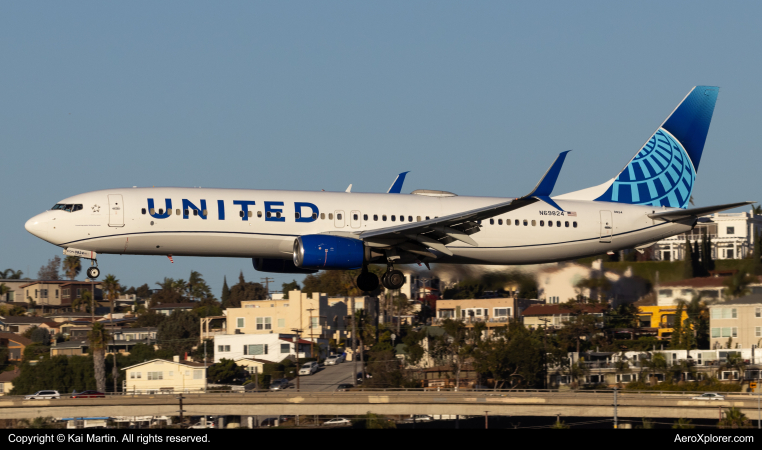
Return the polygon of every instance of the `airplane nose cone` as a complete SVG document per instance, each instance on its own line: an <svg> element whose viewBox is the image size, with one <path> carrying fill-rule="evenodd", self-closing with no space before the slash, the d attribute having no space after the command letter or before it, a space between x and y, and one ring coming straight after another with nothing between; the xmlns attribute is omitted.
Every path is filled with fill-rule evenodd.
<svg viewBox="0 0 762 450"><path fill-rule="evenodd" d="M27 221L25 224L25 229L30 233L38 237L41 227L39 216L35 216Z"/></svg>

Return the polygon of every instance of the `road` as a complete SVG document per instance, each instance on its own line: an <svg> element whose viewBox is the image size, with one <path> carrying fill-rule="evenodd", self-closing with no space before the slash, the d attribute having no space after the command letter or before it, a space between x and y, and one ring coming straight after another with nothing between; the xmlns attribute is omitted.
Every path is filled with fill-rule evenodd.
<svg viewBox="0 0 762 450"><path fill-rule="evenodd" d="M299 377L300 391L309 392L329 392L334 391L338 385L344 383L353 384L354 363L350 361L333 366L321 366L318 372L312 375ZM293 385L296 386L295 379ZM360 366L358 361L358 368Z"/></svg>

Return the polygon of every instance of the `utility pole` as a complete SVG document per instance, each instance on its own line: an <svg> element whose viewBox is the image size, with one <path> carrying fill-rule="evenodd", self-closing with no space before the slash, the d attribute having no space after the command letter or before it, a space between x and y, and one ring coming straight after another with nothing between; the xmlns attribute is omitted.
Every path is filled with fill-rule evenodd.
<svg viewBox="0 0 762 450"><path fill-rule="evenodd" d="M276 281L272 278L266 277L260 279L265 282L266 286L266 295L269 300L270 295L269 290L269 282L272 281Z"/></svg>
<svg viewBox="0 0 762 450"><path fill-rule="evenodd" d="M488 429L488 412L490 411L485 411L485 429Z"/></svg>
<svg viewBox="0 0 762 450"><path fill-rule="evenodd" d="M543 355L544 373L543 386L548 390L548 382L547 361L547 348L546 344L547 328L547 323L551 320L542 318L540 320L544 322L543 345Z"/></svg>
<svg viewBox="0 0 762 450"><path fill-rule="evenodd" d="M309 323L310 334L309 332L311 343L311 357L314 357L314 343L313 322L313 317L312 312L316 309L314 308L309 308L306 310L310 312L310 325Z"/></svg>
<svg viewBox="0 0 762 450"><path fill-rule="evenodd" d="M207 385L208 381L207 372L207 348L206 350L207 341L208 340L204 339L204 382L204 393L208 392L207 391ZM208 323L207 326L208 328Z"/></svg>
<svg viewBox="0 0 762 450"><path fill-rule="evenodd" d="M617 394L618 390L615 386L614 391L614 415L613 419L614 425L614 429L618 429L617 405Z"/></svg>
<svg viewBox="0 0 762 450"><path fill-rule="evenodd" d="M295 341L296 365L296 369L295 374L296 372L297 389L296 387L298 393L300 390L299 363L299 345L301 329L291 329L296 335Z"/></svg>
<svg viewBox="0 0 762 450"><path fill-rule="evenodd" d="M183 397L181 393L178 397L176 397L179 401L179 419L181 427L184 421L183 413L185 412L183 409Z"/></svg>
<svg viewBox="0 0 762 450"><path fill-rule="evenodd" d="M357 363L356 340L356 329L355 306L355 300L352 296L350 306L351 310L352 332L352 345L353 367L353 381L354 387L357 387Z"/></svg>

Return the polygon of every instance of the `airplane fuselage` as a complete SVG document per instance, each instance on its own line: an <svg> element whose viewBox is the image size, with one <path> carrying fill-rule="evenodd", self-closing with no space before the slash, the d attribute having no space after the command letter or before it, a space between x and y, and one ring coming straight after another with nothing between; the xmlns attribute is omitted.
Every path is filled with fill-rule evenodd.
<svg viewBox="0 0 762 450"><path fill-rule="evenodd" d="M511 198L331 192L191 188L124 188L89 192L61 200L59 209L46 211L30 219L26 225L28 231L62 248L74 248L108 254L162 255L291 259L295 237L325 233L354 236L359 232L432 219L505 201ZM647 215L665 208L598 201L556 200L562 212L541 201L482 222L480 231L471 236L479 245L475 247L456 241L446 245L453 255L436 252L438 263L479 264L534 264L572 259L640 245L692 229L694 221L678 223L651 219ZM78 210L66 211L66 205L82 205Z"/></svg>

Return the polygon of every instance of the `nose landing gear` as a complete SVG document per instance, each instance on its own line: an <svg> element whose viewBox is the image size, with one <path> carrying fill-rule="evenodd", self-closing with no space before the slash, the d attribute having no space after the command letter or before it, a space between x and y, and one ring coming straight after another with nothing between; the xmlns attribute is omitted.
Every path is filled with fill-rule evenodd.
<svg viewBox="0 0 762 450"><path fill-rule="evenodd" d="M92 266L87 269L86 273L88 278L92 279L96 279L100 275L100 271L98 267L94 266Z"/></svg>

